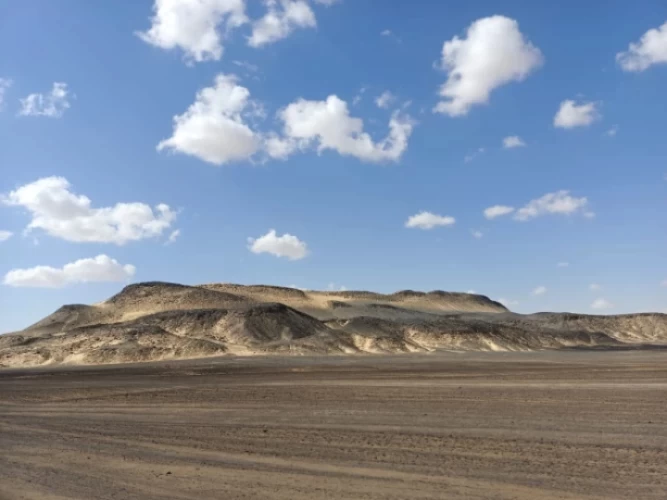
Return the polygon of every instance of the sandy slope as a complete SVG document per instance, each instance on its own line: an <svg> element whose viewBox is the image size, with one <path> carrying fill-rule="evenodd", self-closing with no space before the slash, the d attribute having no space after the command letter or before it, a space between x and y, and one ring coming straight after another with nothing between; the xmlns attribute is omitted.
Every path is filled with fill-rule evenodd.
<svg viewBox="0 0 667 500"><path fill-rule="evenodd" d="M48 364L94 364L202 357L226 354L336 354L425 352L443 349L469 350L518 351L578 347L618 347L626 344L667 343L667 315L645 314L618 316L598 316L546 313L525 316L509 312L504 306L481 295L435 291L426 293L407 290L389 295L357 291L339 292L305 291L283 287L212 284L197 286L151 282L130 285L106 301L92 305L67 305L25 330L0 337L0 366L26 366Z"/></svg>

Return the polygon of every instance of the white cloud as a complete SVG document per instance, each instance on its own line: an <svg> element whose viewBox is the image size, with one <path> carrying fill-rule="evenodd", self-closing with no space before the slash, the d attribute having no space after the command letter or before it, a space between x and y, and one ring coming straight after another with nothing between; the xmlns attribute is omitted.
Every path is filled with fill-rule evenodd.
<svg viewBox="0 0 667 500"><path fill-rule="evenodd" d="M378 142L374 142L370 135L364 131L363 119L350 117L347 103L334 95L330 95L325 101L311 101L300 99L290 104L278 113L278 117L284 124L284 139L292 146L278 149L294 151L315 147L319 153L329 148L345 156L353 156L363 161L376 162L399 160L406 149L414 124L411 118L398 112L393 113L389 122L389 134Z"/></svg>
<svg viewBox="0 0 667 500"><path fill-rule="evenodd" d="M485 152L485 148L484 147L480 147L474 152L469 154L464 157L464 163L468 163L472 161L477 157Z"/></svg>
<svg viewBox="0 0 667 500"><path fill-rule="evenodd" d="M424 211L423 211L415 215L409 217L405 224L405 227L410 228L417 228L427 230L433 229L434 227L441 226L449 226L455 224L455 218L450 216L443 216Z"/></svg>
<svg viewBox="0 0 667 500"><path fill-rule="evenodd" d="M567 129L583 126L587 126L591 124L595 121L600 118L600 115L595 102L590 102L578 104L573 100L565 100L561 102L560 107L554 118L553 123L555 127Z"/></svg>
<svg viewBox="0 0 667 500"><path fill-rule="evenodd" d="M391 30L387 29L386 29L381 32L382 37L383 36L391 36L393 34Z"/></svg>
<svg viewBox="0 0 667 500"><path fill-rule="evenodd" d="M11 87L12 83L13 83L11 79L5 78L0 78L0 110L2 109L4 101L4 97L7 90Z"/></svg>
<svg viewBox="0 0 667 500"><path fill-rule="evenodd" d="M476 20L468 27L466 38L462 39L457 36L443 44L440 67L448 72L447 81L440 87L439 94L444 100L437 104L433 111L453 116L466 115L472 106L487 103L493 90L498 87L514 81L522 81L543 63L543 57L540 50L527 41L519 30L518 24L515 20L497 15Z"/></svg>
<svg viewBox="0 0 667 500"><path fill-rule="evenodd" d="M483 232L478 230L472 230L471 233L473 237L477 239L481 239L483 236Z"/></svg>
<svg viewBox="0 0 667 500"><path fill-rule="evenodd" d="M263 17L252 24L252 34L248 40L248 44L253 47L258 47L275 42L287 37L297 28L316 27L317 23L314 13L306 1L302 0L266 0L267 8L267 12Z"/></svg>
<svg viewBox="0 0 667 500"><path fill-rule="evenodd" d="M624 71L637 72L643 71L656 64L663 64L667 63L667 22L656 29L651 29L646 32L637 43L630 43L629 48L626 52L621 52L616 55L616 59L618 63Z"/></svg>
<svg viewBox="0 0 667 500"><path fill-rule="evenodd" d="M3 242L9 239L13 236L13 232L5 230L0 230L0 242Z"/></svg>
<svg viewBox="0 0 667 500"><path fill-rule="evenodd" d="M42 116L54 118L60 118L70 106L68 99L69 93L67 89L67 84L62 82L54 82L51 90L48 94L34 93L20 100L21 108L18 115L25 116Z"/></svg>
<svg viewBox="0 0 667 500"><path fill-rule="evenodd" d="M368 87L364 86L362 86L356 96L353 99L352 104L353 106L358 104L362 100L363 96L363 95L368 89Z"/></svg>
<svg viewBox="0 0 667 500"><path fill-rule="evenodd" d="M569 262L558 262L557 265L557 267L564 268L569 267Z"/></svg>
<svg viewBox="0 0 667 500"><path fill-rule="evenodd" d="M307 244L296 237L287 233L281 236L277 236L276 231L272 228L268 233L256 239L250 238L248 240L250 251L256 254L267 253L279 257L285 257L291 260L298 260L304 258L308 253Z"/></svg>
<svg viewBox="0 0 667 500"><path fill-rule="evenodd" d="M524 147L526 146L525 142L518 136L508 136L503 139L503 148L507 149L511 148Z"/></svg>
<svg viewBox="0 0 667 500"><path fill-rule="evenodd" d="M476 291L471 289L471 290L466 291L467 294L476 294Z"/></svg>
<svg viewBox="0 0 667 500"><path fill-rule="evenodd" d="M503 305L508 308L511 306L514 306L519 305L519 301L504 298L500 298L496 300Z"/></svg>
<svg viewBox="0 0 667 500"><path fill-rule="evenodd" d="M501 205L495 205L485 209L483 213L486 218L490 220L500 216L503 216L512 213L515 209L512 207Z"/></svg>
<svg viewBox="0 0 667 500"><path fill-rule="evenodd" d="M619 129L619 126L617 125L613 125L612 127L605 132L605 135L612 137L616 136L617 133Z"/></svg>
<svg viewBox="0 0 667 500"><path fill-rule="evenodd" d="M246 70L251 73L256 73L260 70L258 66L248 62L244 61L234 60L233 63L235 65Z"/></svg>
<svg viewBox="0 0 667 500"><path fill-rule="evenodd" d="M347 291L347 287L346 287L342 285L338 286L337 284L333 283L329 283L327 287L328 290L331 291Z"/></svg>
<svg viewBox="0 0 667 500"><path fill-rule="evenodd" d="M569 191L565 190L561 190L553 193L548 193L537 199L531 201L526 205L518 210L514 216L514 219L520 221L526 221L543 215L554 214L572 215L578 212L583 212L588 205L588 201L586 197L576 198L569 195Z"/></svg>
<svg viewBox="0 0 667 500"><path fill-rule="evenodd" d="M0 202L10 206L21 206L28 210L33 219L25 230L41 229L51 236L74 242L112 243L122 245L128 242L158 236L171 226L177 214L166 204L160 204L155 207L155 211L147 204L137 202L131 203L118 203L112 207L92 208L90 199L83 195L77 195L70 190L70 184L64 177L46 177L20 187L6 195L0 196Z"/></svg>
<svg viewBox="0 0 667 500"><path fill-rule="evenodd" d="M136 268L132 265L122 265L106 255L99 255L94 258L80 259L61 268L56 268L48 266L38 266L26 269L13 269L4 276L3 284L16 287L32 287L59 288L71 284L93 282L115 282L126 281L134 275Z"/></svg>
<svg viewBox="0 0 667 500"><path fill-rule="evenodd" d="M385 91L375 99L376 105L380 108L385 109L389 108L391 104L395 101L396 97L389 91Z"/></svg>
<svg viewBox="0 0 667 500"><path fill-rule="evenodd" d="M610 309L614 307L612 303L603 298L598 298L592 303L590 307L593 309L600 310Z"/></svg>
<svg viewBox="0 0 667 500"><path fill-rule="evenodd" d="M530 293L535 296L540 296L546 294L547 290L548 289L544 286L538 286Z"/></svg>
<svg viewBox="0 0 667 500"><path fill-rule="evenodd" d="M172 244L173 243L177 240L181 233L180 229L173 230L170 234L166 243L168 244Z"/></svg>
<svg viewBox="0 0 667 500"><path fill-rule="evenodd" d="M602 289L601 285L594 283L593 283L589 285L589 289L592 291L597 291Z"/></svg>
<svg viewBox="0 0 667 500"><path fill-rule="evenodd" d="M187 60L198 62L210 60L219 60L223 54L222 37L221 32L225 34L249 21L245 14L245 0L155 0L153 8L155 14L151 20L152 25L148 31L137 34L141 39L150 44L163 49L170 49L179 48L184 51Z"/></svg>
<svg viewBox="0 0 667 500"><path fill-rule="evenodd" d="M249 89L238 85L235 75L218 74L214 86L204 88L197 93L195 101L183 114L174 117L174 129L171 137L160 142L157 147L157 151L168 150L187 154L216 165L222 165L230 162L250 159L261 147L261 137L248 126L246 119L261 114L261 106L250 98Z"/></svg>

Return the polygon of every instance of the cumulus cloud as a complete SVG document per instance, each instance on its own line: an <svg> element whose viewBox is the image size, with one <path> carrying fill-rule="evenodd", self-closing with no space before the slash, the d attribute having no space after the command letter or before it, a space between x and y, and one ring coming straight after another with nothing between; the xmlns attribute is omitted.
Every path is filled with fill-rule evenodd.
<svg viewBox="0 0 667 500"><path fill-rule="evenodd" d="M637 43L630 43L628 50L617 54L616 59L618 63L624 71L635 72L640 72L645 70L654 65L667 63L667 21L658 28L648 30Z"/></svg>
<svg viewBox="0 0 667 500"><path fill-rule="evenodd" d="M378 108L386 109L389 108L396 98L390 91L385 91L380 95L376 97L375 102Z"/></svg>
<svg viewBox="0 0 667 500"><path fill-rule="evenodd" d="M477 239L481 239L483 236L483 232L478 230L472 230L471 233L473 237Z"/></svg>
<svg viewBox="0 0 667 500"><path fill-rule="evenodd" d="M4 101L5 94L7 90L11 87L12 83L13 83L11 79L5 78L0 78L0 110L2 109Z"/></svg>
<svg viewBox="0 0 667 500"><path fill-rule="evenodd" d="M427 230L433 229L434 227L441 226L450 226L455 224L455 218L450 216L443 216L424 211L423 211L415 215L409 217L405 224L405 227L410 228L417 228Z"/></svg>
<svg viewBox="0 0 667 500"><path fill-rule="evenodd" d="M54 177L43 178L20 187L6 195L0 196L0 202L6 205L24 207L30 214L32 219L25 232L40 229L52 236L73 242L113 243L121 246L128 242L159 236L170 227L177 214L166 204L158 204L154 210L147 204L137 202L131 203L118 203L112 207L93 208L91 200L84 195L78 195L71 191L70 184L64 177Z"/></svg>
<svg viewBox="0 0 667 500"><path fill-rule="evenodd" d="M61 117L70 106L69 98L69 92L67 88L67 84L62 82L54 82L51 91L45 94L37 93L31 94L20 100L21 108L18 115L25 116L41 116L55 118Z"/></svg>
<svg viewBox="0 0 667 500"><path fill-rule="evenodd" d="M524 141L518 136L508 136L503 139L503 148L507 149L521 147L525 147L526 145Z"/></svg>
<svg viewBox="0 0 667 500"><path fill-rule="evenodd" d="M554 214L571 215L577 213L583 213L588 204L587 197L576 198L571 196L567 190L562 190L552 193L548 193L537 199L531 201L526 205L518 210L514 216L514 219L520 221L526 221L543 215Z"/></svg>
<svg viewBox="0 0 667 500"><path fill-rule="evenodd" d="M136 33L142 40L154 46L167 50L178 48L184 52L188 61L200 62L210 60L219 60L223 53L222 38L224 34L248 22L245 12L245 0L155 0L153 8L154 14L151 20L151 27L145 32Z"/></svg>
<svg viewBox="0 0 667 500"><path fill-rule="evenodd" d="M253 47L260 47L277 41L287 37L297 28L316 27L317 23L314 13L306 1L302 0L267 0L267 13L260 19L254 22L252 26L252 34L248 40L248 44Z"/></svg>
<svg viewBox="0 0 667 500"><path fill-rule="evenodd" d="M593 309L600 310L610 309L614 307L612 303L603 298L598 298L592 303L590 307Z"/></svg>
<svg viewBox="0 0 667 500"><path fill-rule="evenodd" d="M592 291L597 291L602 289L601 285L594 283L593 283L589 285L589 289Z"/></svg>
<svg viewBox="0 0 667 500"><path fill-rule="evenodd" d="M0 242L3 242L9 239L13 236L13 232L5 230L0 230Z"/></svg>
<svg viewBox="0 0 667 500"><path fill-rule="evenodd" d="M230 162L250 159L261 147L261 137L251 129L246 120L261 113L261 106L250 98L250 91L237 83L237 78L233 75L220 74L216 76L214 86L204 88L197 93L195 101L183 114L174 117L174 127L172 136L160 142L157 147L158 151L168 150L193 156L216 165L222 165Z"/></svg>
<svg viewBox="0 0 667 500"><path fill-rule="evenodd" d="M539 286L532 290L532 295L536 296L540 296L546 294L547 290L548 289L544 286Z"/></svg>
<svg viewBox="0 0 667 500"><path fill-rule="evenodd" d="M557 267L564 268L569 267L569 262L558 262L557 265Z"/></svg>
<svg viewBox="0 0 667 500"><path fill-rule="evenodd" d="M331 95L324 101L312 101L300 99L290 104L278 113L278 118L284 123L281 147L276 149L289 152L315 147L319 153L326 150L333 150L344 156L352 156L364 161L373 162L398 161L407 148L409 138L415 125L411 117L394 111L389 122L389 134L383 139L375 143L370 135L364 131L363 119L350 116L347 103L335 95ZM267 154L272 155L270 148Z"/></svg>
<svg viewBox="0 0 667 500"><path fill-rule="evenodd" d="M250 251L256 254L268 253L277 257L285 257L291 260L298 260L302 259L308 255L308 249L306 243L300 240L296 236L286 233L281 236L277 235L275 230L271 229L268 233L256 239L248 238L249 247Z"/></svg>
<svg viewBox="0 0 667 500"><path fill-rule="evenodd" d="M514 81L522 81L543 63L543 57L539 49L526 40L520 31L517 21L500 15L478 19L467 28L466 38L461 39L457 36L443 44L440 67L448 72L447 81L440 87L439 94L444 99L437 104L433 111L453 116L462 116L467 114L472 106L487 103L493 90L498 87Z"/></svg>
<svg viewBox="0 0 667 500"><path fill-rule="evenodd" d="M94 282L117 282L126 281L134 275L136 268L132 265L122 265L106 255L98 255L98 257L82 259L67 264L61 268L56 268L48 266L37 266L32 268L11 270L4 276L3 284L16 287L30 287L59 288L70 284Z"/></svg>
<svg viewBox="0 0 667 500"><path fill-rule="evenodd" d="M484 217L490 220L502 216L507 215L515 211L513 207L501 205L495 205L485 209L483 213L484 213Z"/></svg>
<svg viewBox="0 0 667 500"><path fill-rule="evenodd" d="M555 127L567 129L584 126L588 126L601 117L595 102L590 102L578 104L573 100L563 100L559 109L554 118L553 123Z"/></svg>

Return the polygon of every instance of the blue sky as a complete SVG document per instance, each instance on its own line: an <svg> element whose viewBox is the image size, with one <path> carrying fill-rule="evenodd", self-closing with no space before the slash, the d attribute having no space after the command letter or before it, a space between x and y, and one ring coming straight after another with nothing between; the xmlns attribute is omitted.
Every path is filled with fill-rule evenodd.
<svg viewBox="0 0 667 500"><path fill-rule="evenodd" d="M664 2L474 2L474 6L447 2L315 1L206 0L194 8L187 0L120 2L27 0L0 3L0 96L0 277L0 332L21 329L65 303L91 303L107 298L127 282L158 280L194 284L208 282L263 283L321 289L331 286L392 292L401 289L475 291L506 302L518 312L561 310L595 313L667 310L666 158L667 6ZM493 206L512 207L512 212L488 219L483 212ZM378 106L376 99L387 91L392 95Z"/></svg>

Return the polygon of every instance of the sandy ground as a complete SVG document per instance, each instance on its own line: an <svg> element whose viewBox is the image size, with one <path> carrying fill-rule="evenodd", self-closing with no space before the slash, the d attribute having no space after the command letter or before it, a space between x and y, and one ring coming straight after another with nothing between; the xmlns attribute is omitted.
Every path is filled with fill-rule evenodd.
<svg viewBox="0 0 667 500"><path fill-rule="evenodd" d="M481 353L355 357L225 358L125 366L0 372L0 499L478 499L667 499L667 351L601 352Z"/></svg>

